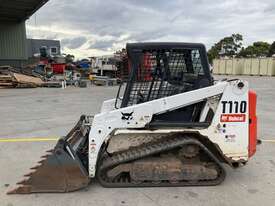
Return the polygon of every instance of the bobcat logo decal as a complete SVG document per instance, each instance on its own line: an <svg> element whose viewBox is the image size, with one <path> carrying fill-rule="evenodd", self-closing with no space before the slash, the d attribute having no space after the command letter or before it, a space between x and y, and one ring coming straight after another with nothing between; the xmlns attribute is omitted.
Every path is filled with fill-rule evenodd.
<svg viewBox="0 0 275 206"><path fill-rule="evenodd" d="M132 120L133 118L133 116L132 116L134 112L129 113L125 113L121 112L122 116L121 119L124 120Z"/></svg>

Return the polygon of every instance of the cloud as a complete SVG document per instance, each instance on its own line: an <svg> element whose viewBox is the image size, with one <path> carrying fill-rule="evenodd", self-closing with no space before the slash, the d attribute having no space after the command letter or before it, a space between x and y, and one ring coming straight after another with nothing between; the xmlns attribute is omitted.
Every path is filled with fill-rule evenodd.
<svg viewBox="0 0 275 206"><path fill-rule="evenodd" d="M273 25L275 21L275 2L272 0L250 0L249 2L241 0L215 0L211 1L207 0L174 0L170 1L164 0L153 1L145 0L122 0L118 1L108 0L76 0L70 3L65 0L51 0L32 17L30 19L27 24L28 36L39 38L49 38L60 39L64 49L75 54L82 57L96 55L108 54L121 47L125 46L126 42L147 41L177 41L200 42L205 43L208 48L215 42L227 35L238 32L244 35L245 45L257 40L272 41L275 35L275 28Z"/></svg>
<svg viewBox="0 0 275 206"><path fill-rule="evenodd" d="M109 40L111 41L97 41L91 44L91 47L90 45L89 49L93 49L106 50L110 50L115 42L116 41Z"/></svg>
<svg viewBox="0 0 275 206"><path fill-rule="evenodd" d="M66 47L70 49L76 49L80 47L85 43L86 43L87 39L86 37L76 37L74 38L66 38L61 40L61 42L62 46Z"/></svg>

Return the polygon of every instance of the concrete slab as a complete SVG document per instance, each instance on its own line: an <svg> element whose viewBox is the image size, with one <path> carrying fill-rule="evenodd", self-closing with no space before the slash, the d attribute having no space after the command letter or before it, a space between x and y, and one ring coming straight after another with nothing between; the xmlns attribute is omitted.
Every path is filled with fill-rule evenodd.
<svg viewBox="0 0 275 206"><path fill-rule="evenodd" d="M87 205L106 206L112 205L117 206L131 205L135 206L154 205L158 206L163 205L205 205L218 206L247 205L251 206L266 205L272 205L275 200L275 143L264 142L258 149L256 156L245 167L235 170L227 167L227 177L222 185L214 187L156 188L123 188L111 189L103 188L97 183L90 185L86 190L65 194L39 194L6 196L6 191L19 180L22 179L22 175L28 172L28 169L36 163L46 150L54 146L56 142L42 142L24 143L0 143L0 206L59 206L63 205L70 206L76 205L81 206ZM89 87L87 88L68 88L64 90L52 88L30 89L18 89L0 90L0 138L29 137L40 137L65 135L78 119L81 114L88 114L92 115L98 112L103 100L116 96L117 87ZM242 77L242 79L247 79L258 93L259 134L262 139L275 139L275 107L275 78L261 77ZM221 78L229 76L219 76L216 78Z"/></svg>

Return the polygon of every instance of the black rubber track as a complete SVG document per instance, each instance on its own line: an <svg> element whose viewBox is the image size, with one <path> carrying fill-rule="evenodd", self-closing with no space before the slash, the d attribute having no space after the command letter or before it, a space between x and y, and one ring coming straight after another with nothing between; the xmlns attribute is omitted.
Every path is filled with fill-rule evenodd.
<svg viewBox="0 0 275 206"><path fill-rule="evenodd" d="M108 188L117 187L166 187L173 186L171 187L192 186L212 186L220 184L225 179L226 173L225 169L220 162L201 142L194 138L186 136L178 136L178 134L174 134L166 138L157 142L144 144L144 145L134 148L132 148L121 153L115 154L111 157L104 157L100 160L99 167L97 173L97 178L100 183L103 187L110 187ZM182 181L175 183L171 183L168 181L162 181L156 184L148 181L137 184L133 183L127 178L119 181L111 180L106 176L106 172L111 169L120 164L126 163L147 157L153 155L170 151L171 150L182 146L188 144L194 144L199 146L203 150L216 165L215 165L218 171L218 177L214 180Z"/></svg>

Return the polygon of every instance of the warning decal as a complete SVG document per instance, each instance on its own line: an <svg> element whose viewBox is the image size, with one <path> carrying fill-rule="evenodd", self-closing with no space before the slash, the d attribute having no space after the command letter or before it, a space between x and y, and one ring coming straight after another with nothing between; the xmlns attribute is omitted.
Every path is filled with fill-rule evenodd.
<svg viewBox="0 0 275 206"><path fill-rule="evenodd" d="M246 119L246 115L244 114L222 114L220 120L220 122L245 122Z"/></svg>

